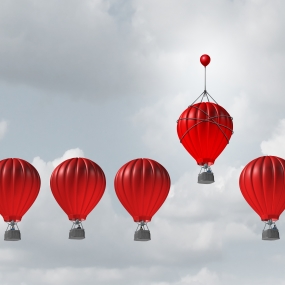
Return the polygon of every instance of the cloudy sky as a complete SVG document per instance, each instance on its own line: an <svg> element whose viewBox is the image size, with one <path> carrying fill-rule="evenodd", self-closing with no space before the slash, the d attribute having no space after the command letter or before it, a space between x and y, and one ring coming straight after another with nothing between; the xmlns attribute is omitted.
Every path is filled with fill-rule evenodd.
<svg viewBox="0 0 285 285"><path fill-rule="evenodd" d="M264 224L243 199L238 186L239 175L244 166L254 158L267 154L285 157L285 97L283 84L285 76L285 3L281 0L203 0L199 1L175 0L63 0L59 1L26 0L20 1L0 0L0 158L17 157L27 160L35 166L41 175L42 185L38 198L19 224L22 235L21 242L0 242L0 285L73 285L77 284L140 285L181 285L268 284L285 285L285 216L278 221L281 240L273 242L261 241L261 234ZM181 112L203 92L204 71L198 59L206 52L213 59L207 69L207 91L234 117L234 133L228 146L213 166L216 183L209 185L197 185L197 175L200 169L179 142L176 132L176 122ZM132 241L136 225L118 201L113 188L113 180L118 169L129 160L141 157L151 158L161 163L170 173L172 185L169 197L149 225L153 240L145 243ZM55 166L65 159L78 156L90 158L102 167L107 177L107 187L103 198L84 223L87 238L81 242L67 239L71 223L54 200L49 187L49 177ZM6 225L2 220L0 230L4 236Z"/></svg>

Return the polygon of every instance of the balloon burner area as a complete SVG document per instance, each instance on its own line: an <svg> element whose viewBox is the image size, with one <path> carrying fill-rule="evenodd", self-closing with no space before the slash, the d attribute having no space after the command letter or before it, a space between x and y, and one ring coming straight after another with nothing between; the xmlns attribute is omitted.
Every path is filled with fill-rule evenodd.
<svg viewBox="0 0 285 285"><path fill-rule="evenodd" d="M149 230L147 226L147 223L143 221L142 221L138 223L138 226L135 232L134 237L134 241L147 241L151 240L151 235Z"/></svg>
<svg viewBox="0 0 285 285"><path fill-rule="evenodd" d="M215 182L214 179L214 175L209 165L207 164L205 164L205 165L201 167L200 173L198 175L198 183L201 184L210 184Z"/></svg>
<svg viewBox="0 0 285 285"><path fill-rule="evenodd" d="M21 234L16 222L12 221L11 220L8 224L7 228L4 235L4 240L7 241L17 241L21 240Z"/></svg>
<svg viewBox="0 0 285 285"><path fill-rule="evenodd" d="M262 233L262 240L270 240L268 241L278 240L280 239L279 232L276 226L275 222L271 221L273 220L269 220L265 222L265 226Z"/></svg>
<svg viewBox="0 0 285 285"><path fill-rule="evenodd" d="M82 222L78 220L74 220L76 221L73 221L72 227L69 233L69 239L78 240L85 239L85 231L83 227Z"/></svg>

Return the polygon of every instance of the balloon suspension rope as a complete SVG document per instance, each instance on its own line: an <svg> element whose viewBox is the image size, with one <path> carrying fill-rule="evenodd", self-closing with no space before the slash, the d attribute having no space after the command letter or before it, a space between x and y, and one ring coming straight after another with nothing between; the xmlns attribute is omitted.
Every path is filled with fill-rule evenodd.
<svg viewBox="0 0 285 285"><path fill-rule="evenodd" d="M146 222L142 221L141 221L137 223L139 224L138 225L136 231L140 230L142 230L140 229L145 230L145 226L148 231L149 229Z"/></svg>
<svg viewBox="0 0 285 285"><path fill-rule="evenodd" d="M204 164L201 168L200 173L198 174L201 174L202 170L204 172L208 172L213 173L211 168L208 164Z"/></svg>
<svg viewBox="0 0 285 285"><path fill-rule="evenodd" d="M209 96L218 106L218 104L211 95L207 92L206 87L206 66L205 69L204 84L204 90L198 97L189 107L193 105L194 103L195 105L196 100L197 102L200 97L201 97L200 103L202 102L205 97L207 101L210 102Z"/></svg>
<svg viewBox="0 0 285 285"><path fill-rule="evenodd" d="M71 229L71 230L74 229L84 229L83 226L82 222L81 221L77 219L78 220L73 221L73 223Z"/></svg>
<svg viewBox="0 0 285 285"><path fill-rule="evenodd" d="M268 224L270 230L271 228L272 230L272 226L273 224L276 229L277 229L275 222L274 223L271 219L267 221L265 221L265 225L263 230L263 232Z"/></svg>
<svg viewBox="0 0 285 285"><path fill-rule="evenodd" d="M17 224L17 223L12 220L13 221L8 222L8 224L6 230L6 231L9 230L15 230L15 225L18 231L19 229L19 228Z"/></svg>

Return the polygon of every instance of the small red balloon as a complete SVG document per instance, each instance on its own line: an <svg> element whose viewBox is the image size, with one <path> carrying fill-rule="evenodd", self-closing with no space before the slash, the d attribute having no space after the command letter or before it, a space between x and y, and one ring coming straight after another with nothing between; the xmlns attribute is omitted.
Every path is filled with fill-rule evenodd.
<svg viewBox="0 0 285 285"><path fill-rule="evenodd" d="M206 54L204 54L200 57L200 61L202 65L206 67L210 62L211 60L210 56Z"/></svg>

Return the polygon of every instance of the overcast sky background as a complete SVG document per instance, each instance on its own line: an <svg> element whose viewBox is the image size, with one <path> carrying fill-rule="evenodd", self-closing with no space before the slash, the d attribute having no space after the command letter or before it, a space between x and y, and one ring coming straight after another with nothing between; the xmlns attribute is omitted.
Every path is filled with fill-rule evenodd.
<svg viewBox="0 0 285 285"><path fill-rule="evenodd" d="M58 1L26 0L22 1L0 0L0 158L17 157L27 160L37 168L41 176L42 184L38 198L19 224L22 235L21 242L0 242L0 285L73 285L77 284L140 285L190 285L285 284L285 216L277 223L281 238L278 242L261 241L261 233L264 225L244 200L239 190L238 181L241 170L252 159L267 154L285 157L285 108L284 89L285 67L285 3L281 0L204 0L200 1L174 0L64 0ZM213 59L207 69L207 89L214 99L228 111L234 120L234 133L229 144L213 166L216 183L209 185L197 185L198 166L180 143L176 131L176 119L202 93L204 86L204 69L198 60L205 52ZM136 224L120 204L114 192L113 181L117 170L127 161L141 157L151 158L161 163L170 173L172 185L169 197L149 224L153 240L145 243L132 241ZM91 159L101 166L107 177L107 188L101 201L85 221L86 239L82 241L67 240L71 223L53 198L49 186L49 177L55 166L65 159L82 155ZM2 220L0 230L4 236L6 225Z"/></svg>

